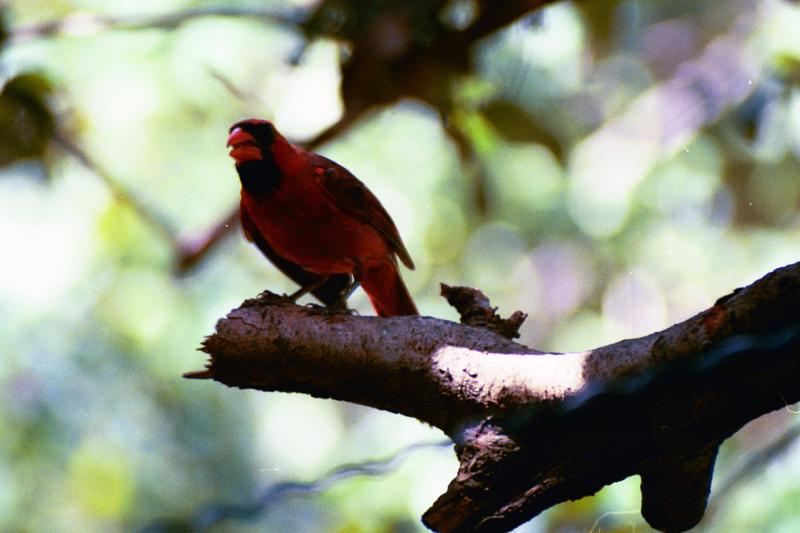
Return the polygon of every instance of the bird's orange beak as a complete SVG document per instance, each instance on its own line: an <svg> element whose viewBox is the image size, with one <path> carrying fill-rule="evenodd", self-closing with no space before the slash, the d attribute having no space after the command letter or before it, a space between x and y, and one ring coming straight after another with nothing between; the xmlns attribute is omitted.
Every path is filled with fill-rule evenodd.
<svg viewBox="0 0 800 533"><path fill-rule="evenodd" d="M263 159L262 153L254 137L249 133L236 126L231 132L227 141L227 146L232 148L229 155L235 160L237 164L252 160L259 160Z"/></svg>

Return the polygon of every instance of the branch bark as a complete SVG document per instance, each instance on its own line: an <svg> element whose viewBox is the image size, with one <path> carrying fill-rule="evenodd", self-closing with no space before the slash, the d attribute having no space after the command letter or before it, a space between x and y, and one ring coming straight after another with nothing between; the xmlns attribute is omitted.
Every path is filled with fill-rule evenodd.
<svg viewBox="0 0 800 533"><path fill-rule="evenodd" d="M719 299L712 308L660 332L583 352L569 353L541 353L514 342L493 331L427 317L376 318L334 314L321 309L299 307L269 293L248 301L217 323L217 331L206 340L202 349L212 356L206 370L186 377L213 379L230 386L307 393L320 397L351 401L411 416L441 428L454 440L461 467L448 489L422 518L428 527L440 531L507 531L557 503L591 494L605 485L638 473L642 478L642 514L653 527L666 531L683 531L702 519L719 444L751 419L800 399L796 378L800 365L800 267L799 263L774 271L752 285Z"/></svg>

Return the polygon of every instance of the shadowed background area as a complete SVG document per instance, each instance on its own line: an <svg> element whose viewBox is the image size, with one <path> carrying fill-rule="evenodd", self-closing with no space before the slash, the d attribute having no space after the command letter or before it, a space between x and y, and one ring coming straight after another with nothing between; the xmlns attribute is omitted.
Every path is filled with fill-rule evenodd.
<svg viewBox="0 0 800 533"><path fill-rule="evenodd" d="M339 465L387 458L415 443L441 441L443 434L414 420L357 406L295 395L258 393L180 379L182 373L203 366L196 348L224 313L264 289L289 293L296 288L244 241L234 217L240 186L224 145L230 124L246 116L269 118L287 137L343 164L370 187L392 216L418 269L402 272L422 314L458 319L439 294L439 283L478 286L506 316L518 309L529 314L520 341L536 349L564 351L589 348L663 328L711 305L716 298L798 258L800 181L800 5L769 0L527 2L476 0L287 1L11 0L3 12L0 80L0 529L18 531L174 531L219 520L218 531L423 531L419 517L452 478L458 463L448 447L419 447L369 476L340 475ZM800 460L793 406L750 424L723 447L708 514L699 531L797 531ZM518 531L647 530L639 514L639 480L631 477L581 501L558 505ZM365 295L358 290L349 302L362 314L373 314ZM308 483L307 490L286 490L282 482Z"/></svg>

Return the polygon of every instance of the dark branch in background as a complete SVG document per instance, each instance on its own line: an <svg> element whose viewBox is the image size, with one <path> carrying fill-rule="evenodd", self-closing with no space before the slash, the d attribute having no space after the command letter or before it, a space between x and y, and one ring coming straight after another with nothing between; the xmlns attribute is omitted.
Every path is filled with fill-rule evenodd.
<svg viewBox="0 0 800 533"><path fill-rule="evenodd" d="M525 15L544 6L557 2L559 0L507 0L498 2L494 0L480 0L478 4L481 17L464 31L465 41L474 42L485 37L501 28L509 25Z"/></svg>
<svg viewBox="0 0 800 533"><path fill-rule="evenodd" d="M207 256L211 248L220 242L221 238L233 228L239 228L239 216L238 209L232 212L223 220L205 234L191 238L178 238L177 233L166 220L157 211L138 199L133 192L127 189L115 179L92 158L77 144L68 138L66 134L55 132L52 138L53 142L67 154L74 158L91 172L108 188L115 200L131 209L141 220L158 234L171 249L178 272L186 272Z"/></svg>
<svg viewBox="0 0 800 533"><path fill-rule="evenodd" d="M180 12L150 15L136 15L111 16L83 13L69 16L57 20L20 26L11 30L9 36L11 43L19 43L34 39L70 35L82 36L110 30L173 29L184 23L201 17L233 17L259 19L280 24L293 25L300 24L304 18L303 13L298 11L293 13L282 10L263 8L252 8L219 6L215 7L188 9Z"/></svg>
<svg viewBox="0 0 800 533"><path fill-rule="evenodd" d="M226 217L204 233L183 239L179 244L176 255L176 270L178 274L184 274L188 272L205 258L208 256L209 252L219 244L225 236L229 234L233 229L237 229L241 226L238 207L229 212Z"/></svg>
<svg viewBox="0 0 800 533"><path fill-rule="evenodd" d="M142 529L140 533L164 533L178 531L204 531L227 520L250 521L260 518L271 506L285 498L293 496L307 496L324 491L339 482L357 476L379 476L387 474L396 468L411 454L421 449L452 446L452 441L446 441L411 444L388 459L343 465L334 469L320 478L310 482L296 482L288 481L276 483L263 489L254 501L248 504L231 504L217 503L204 505L196 510L188 519L162 519L154 522Z"/></svg>
<svg viewBox="0 0 800 533"><path fill-rule="evenodd" d="M80 147L68 138L65 134L57 132L53 134L53 141L66 153L73 157L102 181L112 194L115 200L125 205L135 212L139 218L156 231L175 251L179 250L181 245L175 236L175 232L166 221L166 220L139 200L134 194L119 183Z"/></svg>
<svg viewBox="0 0 800 533"><path fill-rule="evenodd" d="M731 494L736 489L749 479L761 473L766 466L785 453L800 439L800 424L795 423L773 442L764 448L753 453L741 466L726 477L714 493L706 512L706 517L711 518L719 511L725 501Z"/></svg>
<svg viewBox="0 0 800 533"><path fill-rule="evenodd" d="M742 426L762 414L800 400L796 377L800 372L800 263L779 269L747 287L719 299L712 308L660 332L580 353L540 353L515 343L493 331L426 317L357 317L295 306L269 294L248 301L218 322L217 331L205 341L203 349L212 356L206 370L186 377L213 379L230 386L297 392L355 402L411 416L441 428L455 441L461 468L446 492L423 517L426 524L437 531L507 531L560 502L592 494L606 485L639 473L642 480L642 514L652 526L665 531L680 531L694 526L703 516L719 445Z"/></svg>

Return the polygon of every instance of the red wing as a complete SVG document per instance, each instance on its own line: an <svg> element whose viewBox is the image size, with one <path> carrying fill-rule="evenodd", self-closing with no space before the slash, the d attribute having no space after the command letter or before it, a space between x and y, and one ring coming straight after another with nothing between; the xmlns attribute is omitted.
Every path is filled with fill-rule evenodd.
<svg viewBox="0 0 800 533"><path fill-rule="evenodd" d="M389 243L390 247L409 269L414 269L414 264L404 245L397 229L393 221L382 205L366 186L344 167L318 154L310 154L312 166L324 169L320 174L326 191L340 208L354 218L371 226Z"/></svg>
<svg viewBox="0 0 800 533"><path fill-rule="evenodd" d="M246 210L242 204L240 210L241 222L245 235L249 241L253 242L266 257L284 274L302 287L306 287L317 281L324 276L307 271L295 263L284 258L276 252L261 234ZM313 295L327 306L338 303L345 289L350 286L352 279L351 274L334 274L329 276L325 283L312 291Z"/></svg>

